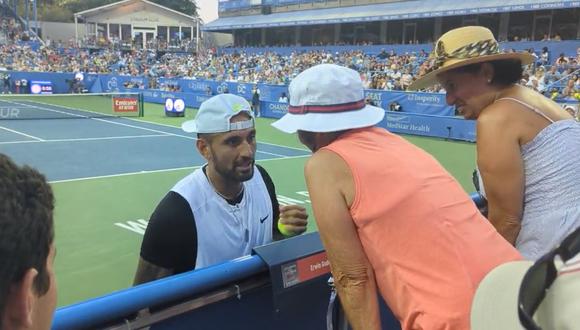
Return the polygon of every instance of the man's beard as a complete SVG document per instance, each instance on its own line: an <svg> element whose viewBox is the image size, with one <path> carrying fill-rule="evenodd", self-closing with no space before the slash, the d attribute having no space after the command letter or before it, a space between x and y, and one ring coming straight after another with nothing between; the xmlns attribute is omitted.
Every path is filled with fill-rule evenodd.
<svg viewBox="0 0 580 330"><path fill-rule="evenodd" d="M218 161L214 163L214 168L217 173L223 178L228 181L233 182L244 182L249 180L253 177L255 160L252 160L251 163L250 170L246 172L239 172L235 170L239 167L235 163L232 169L225 166L220 165L220 162ZM214 159L216 159L215 156L214 154Z"/></svg>

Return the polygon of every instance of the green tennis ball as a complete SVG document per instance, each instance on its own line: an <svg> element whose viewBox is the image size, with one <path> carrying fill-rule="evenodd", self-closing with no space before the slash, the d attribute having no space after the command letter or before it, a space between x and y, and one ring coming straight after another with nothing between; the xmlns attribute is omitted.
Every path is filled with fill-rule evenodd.
<svg viewBox="0 0 580 330"><path fill-rule="evenodd" d="M280 221L278 221L278 229L282 235L286 236L287 237L294 236L294 234L292 232L288 231L285 225Z"/></svg>

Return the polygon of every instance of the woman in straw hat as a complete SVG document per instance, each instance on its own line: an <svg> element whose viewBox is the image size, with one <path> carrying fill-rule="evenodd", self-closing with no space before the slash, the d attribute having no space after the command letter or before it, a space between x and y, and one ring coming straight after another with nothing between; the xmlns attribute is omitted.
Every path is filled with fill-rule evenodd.
<svg viewBox="0 0 580 330"><path fill-rule="evenodd" d="M455 106L465 118L477 120L477 163L483 186L482 192L487 199L489 209L488 218L503 237L516 246L525 258L536 259L547 252L580 224L580 171L576 170L580 159L580 125L575 121L553 101L528 88L518 85L522 75L522 65L532 64L533 58L529 53L501 53L492 32L483 27L470 26L449 31L438 40L432 55L433 64L427 73L413 83L409 89L421 89L437 82L445 88L447 103Z"/></svg>

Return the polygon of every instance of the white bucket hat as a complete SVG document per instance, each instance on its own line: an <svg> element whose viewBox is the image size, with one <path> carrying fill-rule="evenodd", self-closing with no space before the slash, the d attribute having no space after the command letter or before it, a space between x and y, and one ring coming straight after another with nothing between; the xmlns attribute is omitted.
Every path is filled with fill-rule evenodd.
<svg viewBox="0 0 580 330"><path fill-rule="evenodd" d="M285 133L293 133L299 130L314 132L331 132L373 126L380 122L385 115L385 111L381 108L365 104L364 90L359 73L351 69L333 64L320 64L304 71L291 81L289 88L290 101L288 113L271 125Z"/></svg>
<svg viewBox="0 0 580 330"><path fill-rule="evenodd" d="M563 241L560 247L547 254L535 263L528 261L518 261L505 263L492 270L481 282L474 297L471 310L471 330L522 329L580 329L580 229L578 229Z"/></svg>
<svg viewBox="0 0 580 330"><path fill-rule="evenodd" d="M211 97L202 103L194 119L183 123L182 128L185 132L192 133L217 133L228 132L234 130L240 130L254 127L254 116L249 103L241 96L230 94L222 94ZM242 121L231 123L230 119L241 112L246 112L252 118L249 120Z"/></svg>

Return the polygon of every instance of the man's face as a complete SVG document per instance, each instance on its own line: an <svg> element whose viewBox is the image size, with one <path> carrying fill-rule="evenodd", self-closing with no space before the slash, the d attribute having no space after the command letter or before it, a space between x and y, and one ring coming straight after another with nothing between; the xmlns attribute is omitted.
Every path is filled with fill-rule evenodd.
<svg viewBox="0 0 580 330"><path fill-rule="evenodd" d="M53 265L56 252L54 245L52 245L47 259L47 273L49 277L49 290L43 295L38 297L36 303L34 304L33 317L33 329L50 329L57 302L57 289Z"/></svg>
<svg viewBox="0 0 580 330"><path fill-rule="evenodd" d="M241 182L249 180L253 177L256 148L256 131L254 127L242 130L237 130L213 135L210 141L208 141L208 150L209 154L208 163L225 179L229 181ZM251 119L248 114L242 113L232 118L231 122L245 121Z"/></svg>

